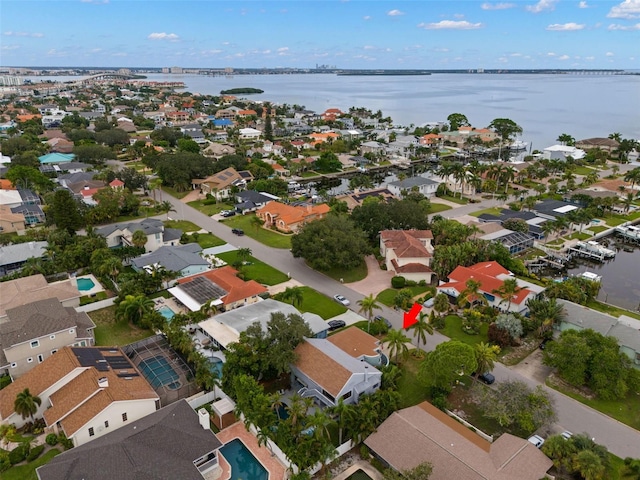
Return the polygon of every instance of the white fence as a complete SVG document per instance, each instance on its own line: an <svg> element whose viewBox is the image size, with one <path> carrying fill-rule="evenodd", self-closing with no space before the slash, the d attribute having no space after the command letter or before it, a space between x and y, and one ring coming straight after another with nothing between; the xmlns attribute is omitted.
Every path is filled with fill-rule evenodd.
<svg viewBox="0 0 640 480"><path fill-rule="evenodd" d="M493 436L486 434L474 426L452 412L445 409L445 412L450 416L454 418L480 436L491 443L493 442Z"/></svg>
<svg viewBox="0 0 640 480"><path fill-rule="evenodd" d="M98 310L114 305L116 297L112 297L114 298L110 298L92 303L80 306L75 308L78 312L90 312Z"/></svg>

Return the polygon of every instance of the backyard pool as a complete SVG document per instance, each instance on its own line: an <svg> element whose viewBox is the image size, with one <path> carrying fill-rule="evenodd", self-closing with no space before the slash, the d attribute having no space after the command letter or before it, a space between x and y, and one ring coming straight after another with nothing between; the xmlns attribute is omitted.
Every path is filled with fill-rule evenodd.
<svg viewBox="0 0 640 480"><path fill-rule="evenodd" d="M158 309L158 311L163 317L169 321L175 316L175 312L172 309L165 305Z"/></svg>
<svg viewBox="0 0 640 480"><path fill-rule="evenodd" d="M88 278L78 278L77 281L77 286L78 290L82 291L86 291L90 290L95 287L95 284L92 279Z"/></svg>
<svg viewBox="0 0 640 480"><path fill-rule="evenodd" d="M216 377L218 378L222 378L222 374L223 362L220 358L216 357L211 357L208 359L210 363L210 371L218 376Z"/></svg>
<svg viewBox="0 0 640 480"><path fill-rule="evenodd" d="M267 471L257 459L253 455L240 439L235 439L220 448L220 452L231 466L231 475L230 480L268 480L269 476Z"/></svg>
<svg viewBox="0 0 640 480"><path fill-rule="evenodd" d="M174 390L180 388L179 376L164 356L156 356L141 361L138 367L154 389L156 389L161 386L165 386L169 389Z"/></svg>

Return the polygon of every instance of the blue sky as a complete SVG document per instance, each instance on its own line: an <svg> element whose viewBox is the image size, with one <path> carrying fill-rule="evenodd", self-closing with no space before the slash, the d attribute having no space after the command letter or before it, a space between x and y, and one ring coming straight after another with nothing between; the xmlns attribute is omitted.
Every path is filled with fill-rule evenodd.
<svg viewBox="0 0 640 480"><path fill-rule="evenodd" d="M171 66L217 68L285 67L310 68L323 64L344 68L615 68L640 69L640 0L599 1L595 0L571 1L557 0L441 1L421 0L392 2L384 0L263 1L209 0L190 1L88 0L62 1L3 0L0 12L0 65L5 66L71 66L154 67Z"/></svg>

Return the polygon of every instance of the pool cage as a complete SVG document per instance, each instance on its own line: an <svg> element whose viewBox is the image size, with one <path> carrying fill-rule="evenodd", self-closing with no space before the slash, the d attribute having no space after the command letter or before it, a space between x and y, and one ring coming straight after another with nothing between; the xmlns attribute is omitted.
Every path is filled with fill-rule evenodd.
<svg viewBox="0 0 640 480"><path fill-rule="evenodd" d="M194 373L187 363L170 345L163 335L159 334L122 347L123 351L149 382L160 398L161 406L165 406L198 393L200 390L195 382Z"/></svg>

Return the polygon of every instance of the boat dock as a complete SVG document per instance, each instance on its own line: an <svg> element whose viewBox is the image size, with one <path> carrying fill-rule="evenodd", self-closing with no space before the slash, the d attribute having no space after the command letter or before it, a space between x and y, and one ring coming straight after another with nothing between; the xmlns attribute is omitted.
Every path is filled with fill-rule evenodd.
<svg viewBox="0 0 640 480"><path fill-rule="evenodd" d="M640 243L640 227L637 227L630 225L626 226L619 226L614 229L615 233L624 240L634 243Z"/></svg>
<svg viewBox="0 0 640 480"><path fill-rule="evenodd" d="M569 247L568 250L579 256L602 261L609 258L613 258L616 254L615 251L607 248L594 241L589 241L587 242L578 242L575 246Z"/></svg>

